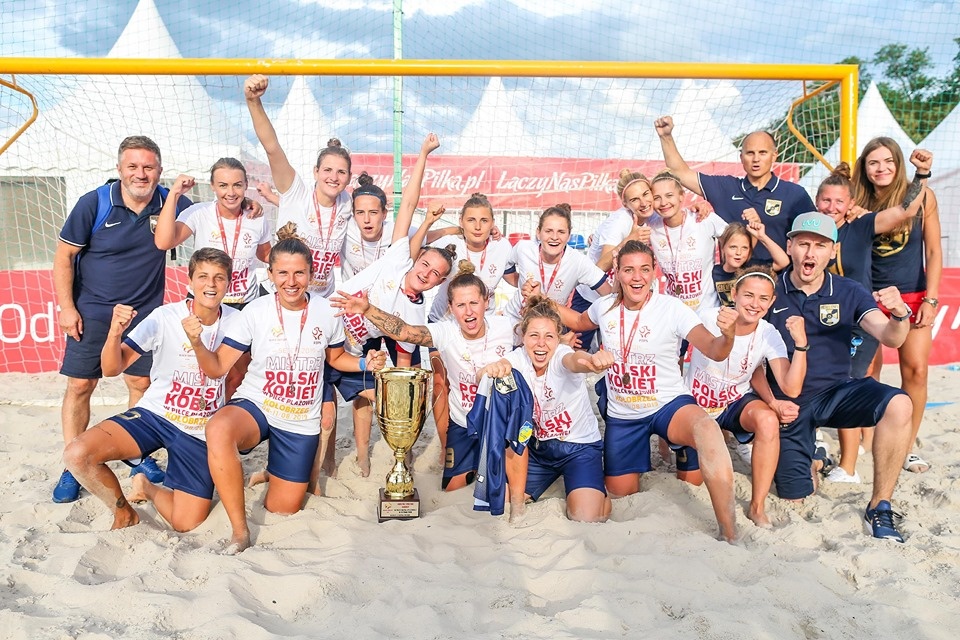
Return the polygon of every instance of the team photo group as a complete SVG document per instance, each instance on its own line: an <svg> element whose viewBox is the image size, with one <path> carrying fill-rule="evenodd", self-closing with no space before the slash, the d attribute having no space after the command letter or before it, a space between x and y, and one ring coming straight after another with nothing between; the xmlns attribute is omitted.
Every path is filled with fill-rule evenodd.
<svg viewBox="0 0 960 640"><path fill-rule="evenodd" d="M595 228L573 228L578 214L563 202L544 202L534 238L509 241L495 225L494 197L474 192L455 212L427 201L421 225L413 224L430 155L442 145L436 134L426 134L397 208L336 138L323 147L309 176L290 163L262 102L270 80L255 74L242 87L254 132L268 160L272 183L251 184L239 159L212 157L209 177L179 175L168 189L161 186L161 150L150 138L132 134L119 144L117 179L80 197L61 228L53 265L60 323L67 340L60 373L67 379L62 412L64 469L53 491L53 502L76 502L84 489L108 506L116 529L139 523L135 502L150 501L169 526L184 533L204 523L218 499L232 527L226 552L241 552L254 542L247 520L246 487L265 482L264 508L279 515L297 513L321 488L321 476L336 477L337 412L351 412L356 454L341 462L370 475L371 428L377 421L377 376L393 367L426 369L443 476L418 476L515 523L560 478L568 519L591 522L608 520L615 499L641 492L641 479L659 459L675 467L678 480L706 487L722 540L737 541L739 526L784 527L766 512L772 500L803 501L823 482L861 483L857 456L872 456L872 478L867 503L851 504L871 536L903 543L894 496L900 473L924 473L930 466L914 450L927 400L927 371L942 268L941 232L936 197L927 187L934 154L881 137L869 141L852 167L841 162L813 193L774 174L778 142L766 131L751 132L741 142L742 176L701 174L686 163L669 115L650 123L661 143L663 170L649 176L625 166L615 189L621 206ZM130 408L91 427L91 399L100 378L124 374ZM187 296L164 305L166 253L192 238ZM883 346L898 350L901 387L879 382ZM736 499L732 455L750 469L749 501ZM266 441L266 468L244 472L244 457ZM186 196L208 177L216 200L194 203ZM117 474L115 460L127 464L133 488L125 491ZM840 452L831 452L819 435L835 428ZM584 253L568 242L573 232L591 238ZM254 194L278 208L275 226ZM165 470L150 455L165 449ZM516 293L494 296L502 281Z"/></svg>

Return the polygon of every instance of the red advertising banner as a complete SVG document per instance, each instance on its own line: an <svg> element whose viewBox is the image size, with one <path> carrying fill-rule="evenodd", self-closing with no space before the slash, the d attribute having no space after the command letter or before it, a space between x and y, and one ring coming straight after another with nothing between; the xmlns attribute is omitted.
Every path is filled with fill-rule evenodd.
<svg viewBox="0 0 960 640"><path fill-rule="evenodd" d="M0 340L2 347L0 354L0 372L38 373L58 370L65 342L63 334L59 330L51 270L31 270L27 271L0 271ZM940 305L934 328L934 341L929 364L938 365L960 362L960 268L944 269L940 292ZM182 297L186 287L186 275L184 267L167 269L168 301ZM884 349L884 362L897 362L896 350Z"/></svg>

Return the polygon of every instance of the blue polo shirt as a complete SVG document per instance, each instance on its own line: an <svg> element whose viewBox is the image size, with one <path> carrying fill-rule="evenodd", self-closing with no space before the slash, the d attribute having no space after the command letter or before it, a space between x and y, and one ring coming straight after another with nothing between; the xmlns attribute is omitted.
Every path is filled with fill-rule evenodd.
<svg viewBox="0 0 960 640"><path fill-rule="evenodd" d="M96 189L82 196L68 216L59 235L61 240L73 246L82 248L75 261L73 299L81 317L110 322L115 304L128 304L138 311L136 320L144 318L163 303L166 252L155 247L153 229L163 203L162 195L156 190L152 200L139 215L127 208L122 199L120 181L112 184L110 195L113 206L102 226L92 234L98 206L98 198ZM178 213L191 205L191 200L182 196L178 204Z"/></svg>
<svg viewBox="0 0 960 640"><path fill-rule="evenodd" d="M872 279L871 275L872 261L872 247L874 239L874 234L876 213L870 211L859 218L849 222L845 222L838 230L838 239L836 243L837 257L827 266L830 272L856 281L864 285L868 290L872 290Z"/></svg>
<svg viewBox="0 0 960 640"><path fill-rule="evenodd" d="M782 248L786 248L786 235L795 217L802 213L816 210L808 192L798 184L783 180L774 175L760 191L746 178L722 175L697 174L702 193L718 215L728 223L743 222L742 215L745 209L754 208L765 226L766 234ZM758 243L753 252L753 261L771 264L772 258L766 247Z"/></svg>
<svg viewBox="0 0 960 640"><path fill-rule="evenodd" d="M795 315L803 316L809 347L807 354L808 367L801 394L794 402L801 405L804 400L850 378L850 350L851 332L868 312L879 311L871 293L858 282L826 272L820 290L808 296L790 281L791 267L778 276L775 301L765 318L780 331L787 347L788 355L792 360L795 345L786 326L786 319ZM775 396L780 399L790 399L778 386L772 373L768 368L767 377Z"/></svg>

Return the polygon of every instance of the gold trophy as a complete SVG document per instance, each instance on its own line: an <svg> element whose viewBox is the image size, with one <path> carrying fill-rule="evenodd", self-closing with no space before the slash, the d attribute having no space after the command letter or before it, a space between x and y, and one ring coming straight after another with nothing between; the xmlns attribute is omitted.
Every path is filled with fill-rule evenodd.
<svg viewBox="0 0 960 640"><path fill-rule="evenodd" d="M418 492L413 485L413 478L405 463L405 458L420 434L425 422L430 379L432 375L429 371L417 368L395 367L375 372L376 388L375 408L382 436L394 452L395 464L386 477L386 487L380 489L380 500L378 510L379 523L388 520L408 520L420 517L420 504Z"/></svg>

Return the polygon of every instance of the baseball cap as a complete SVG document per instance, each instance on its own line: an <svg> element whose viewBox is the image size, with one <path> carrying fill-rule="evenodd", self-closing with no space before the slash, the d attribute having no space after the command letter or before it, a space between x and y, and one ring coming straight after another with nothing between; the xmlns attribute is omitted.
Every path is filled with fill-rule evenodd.
<svg viewBox="0 0 960 640"><path fill-rule="evenodd" d="M786 234L789 239L800 233L812 233L820 235L836 243L838 237L837 228L833 218L825 214L818 212L806 212L797 216L793 222L791 230Z"/></svg>

